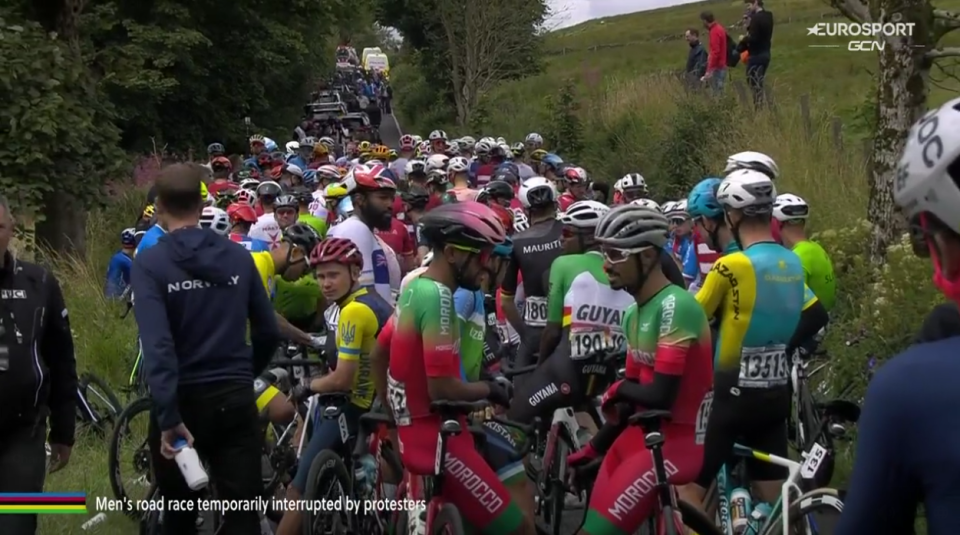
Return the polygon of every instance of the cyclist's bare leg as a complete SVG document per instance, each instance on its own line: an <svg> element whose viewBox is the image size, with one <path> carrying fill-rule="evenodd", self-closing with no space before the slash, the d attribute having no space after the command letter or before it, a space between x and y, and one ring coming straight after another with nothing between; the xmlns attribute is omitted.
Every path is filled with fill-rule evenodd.
<svg viewBox="0 0 960 535"><path fill-rule="evenodd" d="M285 511L276 531L275 535L299 535L302 533L303 523L301 512L294 509L290 509ZM287 486L286 499L291 500L298 500L302 499L301 493L291 485Z"/></svg>
<svg viewBox="0 0 960 535"><path fill-rule="evenodd" d="M285 425L291 422L297 415L296 409L292 403L283 395L277 395L269 402L265 408L267 412L270 421L278 425Z"/></svg>

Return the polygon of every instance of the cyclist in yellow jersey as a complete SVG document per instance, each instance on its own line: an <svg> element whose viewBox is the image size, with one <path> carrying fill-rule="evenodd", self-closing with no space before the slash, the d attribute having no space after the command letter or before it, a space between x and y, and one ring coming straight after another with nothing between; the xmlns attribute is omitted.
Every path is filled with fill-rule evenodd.
<svg viewBox="0 0 960 535"><path fill-rule="evenodd" d="M328 238L319 244L310 255L310 263L316 267L316 274L325 298L340 308L337 326L335 361L331 363L332 371L326 375L312 380L309 389L315 393L350 392L350 403L341 408L350 432L355 432L361 415L370 409L374 396L370 354L376 343L376 338L392 313L392 309L378 293L370 292L359 284L363 261L362 254L352 241L344 238ZM313 461L320 451L337 448L341 443L340 420L320 420L299 460L297 472L287 492L287 499L298 500L302 498ZM298 535L303 525L300 511L291 508L284 515L276 535Z"/></svg>

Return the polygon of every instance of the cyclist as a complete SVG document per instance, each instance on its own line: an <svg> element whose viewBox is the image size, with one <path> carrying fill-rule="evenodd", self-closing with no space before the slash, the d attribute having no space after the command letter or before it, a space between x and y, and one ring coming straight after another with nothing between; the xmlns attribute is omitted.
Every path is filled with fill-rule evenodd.
<svg viewBox="0 0 960 535"><path fill-rule="evenodd" d="M668 219L671 229L671 234L667 245L667 249L680 265L686 287L699 286L701 279L701 273L697 255L697 243L693 229L693 222L687 211L687 199L670 203L665 203L663 213Z"/></svg>
<svg viewBox="0 0 960 535"><path fill-rule="evenodd" d="M565 191L558 199L558 203L560 211L565 211L575 202L588 199L590 179L587 173L583 168L571 166L565 169L561 177L564 183Z"/></svg>
<svg viewBox="0 0 960 535"><path fill-rule="evenodd" d="M136 246L136 232L134 228L123 229L120 235L121 249L114 254L111 258L107 268L104 292L105 298L118 298L122 297L130 283L130 273L132 266L132 260Z"/></svg>
<svg viewBox="0 0 960 535"><path fill-rule="evenodd" d="M406 174L407 165L414 157L416 146L415 142L412 136L408 135L402 135L399 141L399 153L397 159L391 163L390 168L402 183L407 179Z"/></svg>
<svg viewBox="0 0 960 535"><path fill-rule="evenodd" d="M919 503L923 503L927 533L939 535L954 533L960 523L955 476L960 465L958 437L954 432L960 399L955 380L960 372L960 339L955 331L952 338L915 345L884 363L870 382L858 427L857 451L849 491L844 500L843 514L834 532L838 535L869 533L912 533ZM954 99L924 115L910 130L894 183L894 200L909 220L914 254L932 261L935 287L954 305L960 301L960 234L960 137L960 99Z"/></svg>
<svg viewBox="0 0 960 535"><path fill-rule="evenodd" d="M231 225L230 220L227 214L224 210L210 206L203 208L199 221L200 227L210 229L220 235L225 237L229 235L231 230Z"/></svg>
<svg viewBox="0 0 960 535"><path fill-rule="evenodd" d="M235 203L228 206L226 212L232 226L229 236L232 241L239 243L252 252L261 252L270 250L270 244L264 241L249 237L248 233L253 224L258 220L252 207L244 203Z"/></svg>
<svg viewBox="0 0 960 535"><path fill-rule="evenodd" d="M442 206L428 213L421 222L424 236L432 247L433 259L425 272L410 282L399 301L392 328L386 399L397 427L402 463L413 474L430 474L434 472L439 430L442 423L438 415L431 413L429 404L434 400L477 401L487 399L496 404L509 406L509 395L504 386L493 381L467 383L461 380L461 364L457 349L461 342L459 329L449 328L457 322L452 296L458 287L478 290L481 276L494 247L505 240L504 230L496 215L487 207L475 202L464 202ZM444 499L456 506L465 522L486 534L534 535L535 531L531 520L525 517L494 472L475 448L471 432L448 437L446 457L442 460L449 476L444 480ZM473 490L481 487L489 498L478 502ZM465 418L461 418L461 425L466 426Z"/></svg>
<svg viewBox="0 0 960 535"><path fill-rule="evenodd" d="M493 174L498 166L493 159L496 146L496 142L492 138L484 137L475 144L476 160L471 164L470 175L473 179L476 187L483 187L490 181Z"/></svg>
<svg viewBox="0 0 960 535"><path fill-rule="evenodd" d="M647 185L643 176L638 173L629 173L623 177L614 184L614 194L613 204L625 204L637 199L646 198L649 193Z"/></svg>
<svg viewBox="0 0 960 535"><path fill-rule="evenodd" d="M313 459L324 449L335 449L341 445L341 425L346 425L352 432L356 432L360 416L370 410L374 396L369 354L376 343L376 338L392 312L391 308L381 296L359 284L364 260L360 251L351 240L333 237L322 241L311 251L310 260L327 302L336 303L340 311L336 329L336 352L329 356L332 364L331 372L310 382L309 389L311 393L351 391L350 403L342 408L344 417L337 420L320 419L299 459L297 473L287 491L287 499L300 500L305 491ZM302 520L300 512L291 508L285 514L277 530L277 535L299 535L302 529Z"/></svg>
<svg viewBox="0 0 960 535"><path fill-rule="evenodd" d="M293 195L287 194L283 194L278 197L274 207L274 214L277 225L281 231L298 221L299 211L299 201Z"/></svg>
<svg viewBox="0 0 960 535"><path fill-rule="evenodd" d="M135 232L146 231L155 224L155 206L152 204L148 204L143 211L140 218L134 226Z"/></svg>
<svg viewBox="0 0 960 535"><path fill-rule="evenodd" d="M515 235L513 257L501 287L501 303L508 322L519 333L522 342L517 355L517 366L525 366L534 363L534 357L539 348L539 338L547 320L547 282L546 275L554 259L561 254L561 236L563 225L557 218L557 191L553 183L544 177L534 177L523 182L519 194L521 202L529 214L530 225L528 229ZM521 274L523 278L523 293L525 297L524 312L522 318L515 301Z"/></svg>
<svg viewBox="0 0 960 535"><path fill-rule="evenodd" d="M439 130L433 130L428 137L432 154L437 155L443 154L447 147L447 135L445 131Z"/></svg>
<svg viewBox="0 0 960 535"><path fill-rule="evenodd" d="M278 223L274 212L277 199L282 193L282 188L276 181L264 181L259 184L256 189L256 194L259 201L255 209L259 207L263 213L259 215L257 223L251 228L250 236L270 243L271 247L275 247L279 242L282 235L282 231Z"/></svg>
<svg viewBox="0 0 960 535"><path fill-rule="evenodd" d="M667 437L662 451L665 463L672 468L668 477L671 484L684 485L697 477L703 458L703 444L697 428L708 410L712 380L709 330L704 312L692 295L670 282L661 270L668 225L664 215L645 207L630 204L612 209L600 223L596 231L611 289L624 289L635 301L622 317L622 324L629 353L626 366L626 378L615 383L604 394L601 406L609 422L585 449L607 451L596 479L585 521L579 533L593 535L614 535L635 532L653 511L658 499L655 485L639 485L654 469L651 455L644 447L644 431L636 426L627 427L623 407L671 411L671 419L663 424L662 433Z"/></svg>
<svg viewBox="0 0 960 535"><path fill-rule="evenodd" d="M687 211L693 222L693 245L699 268L699 284L705 279L716 261L722 255L716 251L721 251L725 254L736 251L737 247L732 235L726 225L721 205L717 202L716 193L722 179L716 178L707 178L698 183L691 191L687 200ZM691 293L699 289L696 282L690 286Z"/></svg>
<svg viewBox="0 0 960 535"><path fill-rule="evenodd" d="M475 200L477 195L477 190L471 188L471 182L468 173L470 162L465 158L461 156L455 156L449 160L447 167L448 179L452 186L447 192L455 196L458 201Z"/></svg>
<svg viewBox="0 0 960 535"><path fill-rule="evenodd" d="M497 205L507 208L512 208L516 197L514 189L508 182L494 179L478 192L476 200L489 206ZM494 178L501 176L499 170L497 175Z"/></svg>
<svg viewBox="0 0 960 535"><path fill-rule="evenodd" d="M555 183L557 182L559 177L558 174L562 169L564 165L564 161L557 154L547 153L540 162L539 170L542 176Z"/></svg>
<svg viewBox="0 0 960 535"><path fill-rule="evenodd" d="M798 196L790 194L782 194L777 197L773 209L773 215L781 228L782 244L793 251L800 258L804 271L806 283L818 298L828 312L832 310L835 302L836 284L832 261L821 245L808 239L805 232L805 223L809 213L809 207L805 201Z"/></svg>
<svg viewBox="0 0 960 535"><path fill-rule="evenodd" d="M694 503L701 503L705 492L722 466L733 459L734 442L775 455L788 456L787 425L791 404L789 377L792 350L811 338L826 324L826 312L804 283L802 265L796 255L773 241L769 225L776 193L772 179L760 171L745 169L731 172L720 184L715 197L737 250L726 254L717 261L696 296L709 317L718 317L719 331L716 348L713 404L704 433L705 450L702 470L695 484L685 490ZM746 463L750 481L754 483L758 500L772 504L779 495L787 469L747 458Z"/></svg>
<svg viewBox="0 0 960 535"><path fill-rule="evenodd" d="M305 187L295 188L292 194L297 201L299 212L296 221L308 225L316 231L322 239L326 236L328 225L326 220L327 214L325 208L321 213L322 217L313 215L310 209L311 204L315 202L314 192ZM321 200L315 208L319 208L323 204Z"/></svg>
<svg viewBox="0 0 960 535"><path fill-rule="evenodd" d="M416 251L415 260L414 265L421 265L425 256L428 252L428 247L422 239L419 223L426 211L430 200L430 195L425 189L414 185L400 195L405 216L405 221Z"/></svg>

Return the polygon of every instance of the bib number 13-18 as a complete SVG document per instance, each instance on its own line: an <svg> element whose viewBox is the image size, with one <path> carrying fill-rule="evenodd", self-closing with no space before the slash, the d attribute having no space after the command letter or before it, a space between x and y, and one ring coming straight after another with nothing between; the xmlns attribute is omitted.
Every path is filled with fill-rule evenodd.
<svg viewBox="0 0 960 535"><path fill-rule="evenodd" d="M741 367L739 379L739 386L749 388L768 388L785 385L789 375L789 361L784 348L768 349L750 351L745 349L741 355Z"/></svg>

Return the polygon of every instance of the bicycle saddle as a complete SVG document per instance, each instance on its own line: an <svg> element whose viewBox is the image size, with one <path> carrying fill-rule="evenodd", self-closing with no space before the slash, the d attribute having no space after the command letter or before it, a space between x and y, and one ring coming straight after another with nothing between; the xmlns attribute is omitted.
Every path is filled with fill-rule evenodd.
<svg viewBox="0 0 960 535"><path fill-rule="evenodd" d="M388 415L380 413L369 412L362 415L359 420L361 428L367 433L370 433L382 424L390 428L396 428L395 424Z"/></svg>
<svg viewBox="0 0 960 535"><path fill-rule="evenodd" d="M663 421L669 421L672 416L670 411L662 410L647 410L630 416L628 420L629 425L638 425L646 432L653 432L659 430L660 426Z"/></svg>
<svg viewBox="0 0 960 535"><path fill-rule="evenodd" d="M443 417L453 417L459 415L468 415L474 412L485 408L490 404L485 400L471 402L463 401L455 401L439 400L431 402L430 407L431 412L437 413Z"/></svg>
<svg viewBox="0 0 960 535"><path fill-rule="evenodd" d="M349 391L339 391L335 392L327 392L318 394L318 405L322 406L327 405L341 405L349 401L351 394Z"/></svg>
<svg viewBox="0 0 960 535"><path fill-rule="evenodd" d="M855 423L858 421L861 412L861 408L856 404L850 401L841 399L835 399L828 402L820 404L819 408L823 411L826 416L836 418L846 422Z"/></svg>

